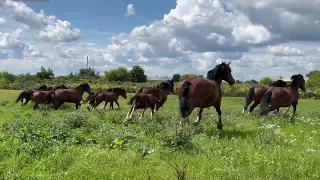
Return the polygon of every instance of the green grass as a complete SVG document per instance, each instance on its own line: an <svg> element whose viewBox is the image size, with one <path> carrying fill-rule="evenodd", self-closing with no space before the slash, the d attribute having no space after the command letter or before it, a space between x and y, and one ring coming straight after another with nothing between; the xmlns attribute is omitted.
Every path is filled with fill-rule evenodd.
<svg viewBox="0 0 320 180"><path fill-rule="evenodd" d="M145 118L139 120L137 115L135 121L128 124L122 124L127 112L130 107L125 100L120 97L120 109L108 110L103 110L101 105L97 111L88 111L84 103L77 112L73 104L64 105L62 109L56 111L42 107L39 111L34 111L30 102L25 108L13 102L20 91L0 90L0 179L148 179L177 179L176 174L186 164L186 179L320 179L320 133L319 129L320 121L320 101L314 100L299 100L296 119L292 120L287 116L273 116L264 121L257 115L241 115L244 98L223 98L222 108L224 129L220 132L216 127L217 115L214 108L206 109L203 114L203 118L199 126L195 127L191 125L182 132L178 131L176 125L179 120L177 97L171 95L166 103L155 116L153 120L149 119L150 109L145 114ZM191 122L196 119L197 110L190 117ZM175 164L179 167L176 171Z"/></svg>

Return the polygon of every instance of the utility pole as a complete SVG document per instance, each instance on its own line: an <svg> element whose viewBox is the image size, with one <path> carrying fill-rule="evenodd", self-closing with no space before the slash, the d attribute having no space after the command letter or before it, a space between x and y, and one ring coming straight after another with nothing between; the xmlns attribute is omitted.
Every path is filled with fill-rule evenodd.
<svg viewBox="0 0 320 180"><path fill-rule="evenodd" d="M86 68L86 75L88 78L88 55L87 55Z"/></svg>

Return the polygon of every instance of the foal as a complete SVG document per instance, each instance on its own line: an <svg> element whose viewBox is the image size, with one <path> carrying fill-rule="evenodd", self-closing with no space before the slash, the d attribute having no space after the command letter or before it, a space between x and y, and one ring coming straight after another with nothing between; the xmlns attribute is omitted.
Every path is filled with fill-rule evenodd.
<svg viewBox="0 0 320 180"><path fill-rule="evenodd" d="M104 110L107 105L107 103L110 103L110 105L112 108L113 110L113 103L114 101L117 105L119 109L120 107L118 101L119 96L121 96L125 99L127 99L126 92L124 89L118 88L116 88L109 92L101 92L96 94L94 100L94 105L93 103L92 107L96 108L100 103L104 101L105 103L104 108ZM90 103L92 103L93 100L91 99Z"/></svg>
<svg viewBox="0 0 320 180"><path fill-rule="evenodd" d="M295 115L296 111L296 107L298 103L299 97L298 89L300 88L301 90L305 92L305 82L304 77L300 74L296 75L293 75L291 78L292 82L287 86L289 87L273 87L268 90L264 95L261 100L260 109L260 114L262 115L266 115L271 111L272 111L281 107L290 107L292 104L293 110L293 116Z"/></svg>
<svg viewBox="0 0 320 180"><path fill-rule="evenodd" d="M153 94L149 94L141 92L142 93L138 93L131 99L133 100L132 105L130 109L127 114L125 121L131 119L133 115L134 112L139 109L143 109L141 113L140 118L141 119L144 115L145 110L149 108L151 109L151 120L155 112L157 107L157 104L161 102L162 101L157 98L157 94L159 93L159 89L155 89L154 91L153 89Z"/></svg>

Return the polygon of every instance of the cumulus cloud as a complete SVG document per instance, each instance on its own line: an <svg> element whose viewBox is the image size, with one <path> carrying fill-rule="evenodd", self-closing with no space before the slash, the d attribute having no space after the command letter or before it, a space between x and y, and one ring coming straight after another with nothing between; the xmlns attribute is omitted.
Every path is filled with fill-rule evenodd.
<svg viewBox="0 0 320 180"><path fill-rule="evenodd" d="M6 20L4 18L0 18L0 25L2 25L6 23Z"/></svg>
<svg viewBox="0 0 320 180"><path fill-rule="evenodd" d="M44 56L43 52L36 46L28 44L27 46L26 44L26 49L27 51L29 56L36 57L40 57Z"/></svg>
<svg viewBox="0 0 320 180"><path fill-rule="evenodd" d="M80 58L80 54L79 50L74 48L69 48L71 49L67 49L60 52L59 55L60 57L65 58L76 59Z"/></svg>
<svg viewBox="0 0 320 180"><path fill-rule="evenodd" d="M125 15L126 17L135 16L136 14L135 9L133 5L134 4L128 4L127 6L127 10Z"/></svg>
<svg viewBox="0 0 320 180"><path fill-rule="evenodd" d="M71 29L71 25L68 21L64 21L57 19L54 15L46 16L42 9L39 14L35 12L29 7L25 4L21 2L17 2L9 0L5 0L7 1L0 3L0 9L7 11L11 14L12 18L21 23L24 24L33 29L39 30L39 37L45 41L60 42L68 42L77 40L80 38L81 34L79 29Z"/></svg>
<svg viewBox="0 0 320 180"><path fill-rule="evenodd" d="M306 54L303 52L299 50L301 49L297 48L288 46L277 45L279 46L271 46L269 45L266 50L268 52L273 54L277 56L303 56Z"/></svg>
<svg viewBox="0 0 320 180"><path fill-rule="evenodd" d="M129 68L133 65L142 65L148 75L153 76L171 75L175 73L192 73L205 75L208 71L223 61L231 61L232 73L236 79L256 79L264 76L277 75L289 76L293 73L306 73L311 70L320 68L320 53L319 44L313 43L320 40L318 34L320 26L318 14L319 1L311 0L306 3L295 0L285 0L281 1L271 0L267 1L261 0L213 0L177 0L176 7L164 14L163 19L155 21L148 25L144 25L133 28L131 32L114 35L106 46L87 42L71 43L82 36L80 30L73 29L70 22L58 19L54 15L48 16L42 11L35 13L31 8L20 2L14 2L7 0L0 3L0 8L10 13L12 19L6 18L7 24L13 20L30 28L21 30L2 31L0 38L0 48L1 68L15 69L16 64L25 65L20 71L31 71L41 65L52 67L59 72L69 72L85 66L85 57L89 54L89 65L102 71L121 66ZM128 5L126 16L136 15L133 5ZM22 60L17 58L21 57L21 51L26 55ZM91 41L89 37L85 37L87 41ZM39 38L34 38L35 34Z"/></svg>

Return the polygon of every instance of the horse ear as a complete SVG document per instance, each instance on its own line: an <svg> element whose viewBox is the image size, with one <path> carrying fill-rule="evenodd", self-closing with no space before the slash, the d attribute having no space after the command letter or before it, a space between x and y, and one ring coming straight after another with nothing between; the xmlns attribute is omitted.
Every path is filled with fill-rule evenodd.
<svg viewBox="0 0 320 180"><path fill-rule="evenodd" d="M231 63L231 59L227 65L229 66Z"/></svg>

